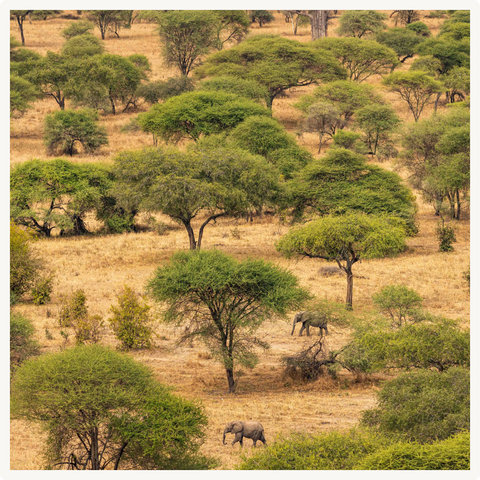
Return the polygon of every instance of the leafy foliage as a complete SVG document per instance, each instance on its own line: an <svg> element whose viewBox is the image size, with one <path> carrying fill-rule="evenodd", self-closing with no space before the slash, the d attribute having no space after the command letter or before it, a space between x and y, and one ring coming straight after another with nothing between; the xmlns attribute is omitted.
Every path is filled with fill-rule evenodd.
<svg viewBox="0 0 480 480"><path fill-rule="evenodd" d="M376 427L381 432L387 434L397 434L408 440L413 440L426 443L447 438L469 428L470 420L470 390L469 386L470 374L469 369L457 367L449 369L442 373L426 370L402 374L387 383L377 395L378 404L376 408L365 411L362 417L362 423Z"/></svg>
<svg viewBox="0 0 480 480"><path fill-rule="evenodd" d="M415 53L415 49L417 45L424 41L424 37L407 28L393 28L383 32L378 32L375 38L378 43L385 45L395 51L401 63L403 63L408 59L413 57Z"/></svg>
<svg viewBox="0 0 480 480"><path fill-rule="evenodd" d="M339 23L340 27L338 28L336 33L340 36L362 38L378 32L387 28L387 26L384 22L387 18L386 14L373 10L346 10L340 17Z"/></svg>
<svg viewBox="0 0 480 480"><path fill-rule="evenodd" d="M273 22L275 18L271 12L267 10L252 10L250 13L250 19L252 23L258 22L259 26L261 27L266 24Z"/></svg>
<svg viewBox="0 0 480 480"><path fill-rule="evenodd" d="M95 25L100 31L101 36L102 40L104 40L108 31L113 31L118 37L118 29L121 23L122 19L122 10L88 10L86 14L87 19Z"/></svg>
<svg viewBox="0 0 480 480"><path fill-rule="evenodd" d="M80 57L98 55L103 53L104 47L101 40L89 33L86 33L82 35L76 35L69 39L64 45L62 49L62 55L76 58Z"/></svg>
<svg viewBox="0 0 480 480"><path fill-rule="evenodd" d="M197 90L214 91L223 91L227 93L238 95L252 100L261 101L267 101L268 93L266 88L255 81L236 77L234 76L220 76L218 77L214 77L204 80L197 85Z"/></svg>
<svg viewBox="0 0 480 480"><path fill-rule="evenodd" d="M129 286L124 286L122 290L117 296L118 307L112 305L110 309L113 315L109 320L110 325L113 330L116 337L121 343L122 348L127 349L135 349L148 348L152 347L153 323L149 314L150 306L139 301L134 291Z"/></svg>
<svg viewBox="0 0 480 480"><path fill-rule="evenodd" d="M470 434L467 432L462 432L450 438L430 444L420 445L416 443L399 442L367 456L362 459L354 468L360 470L470 470Z"/></svg>
<svg viewBox="0 0 480 480"><path fill-rule="evenodd" d="M353 429L344 433L336 432L331 432L318 435L293 434L285 438L279 438L275 443L264 448L259 452L251 455L247 458L243 457L243 461L237 469L244 470L350 470L365 457L389 445L392 441L374 434Z"/></svg>
<svg viewBox="0 0 480 480"><path fill-rule="evenodd" d="M37 278L31 290L34 305L43 305L47 303L51 300L51 295L53 288L53 276L48 276Z"/></svg>
<svg viewBox="0 0 480 480"><path fill-rule="evenodd" d="M250 25L250 20L246 12L241 10L215 10L216 18L215 24L216 38L216 50L222 50L226 43L240 43L248 32L248 28Z"/></svg>
<svg viewBox="0 0 480 480"><path fill-rule="evenodd" d="M40 271L42 264L40 260L32 251L30 245L33 237L27 232L12 222L10 224L10 294L11 302L15 303L33 286L35 282L40 276Z"/></svg>
<svg viewBox="0 0 480 480"><path fill-rule="evenodd" d="M68 349L61 353L44 355L35 360L30 360L17 370L12 386L12 412L15 417L41 423L48 436L47 462L50 468L101 470L108 468L119 469L207 469L215 466L216 462L198 452L203 439L207 418L202 408L198 403L185 400L170 393L166 387L156 382L150 370L130 357L99 346L83 346Z"/></svg>
<svg viewBox="0 0 480 480"><path fill-rule="evenodd" d="M236 383L233 376L237 363L252 369L258 360L253 348L257 346L268 348L267 344L253 335L264 321L274 315L283 316L293 308L298 308L309 296L306 290L299 286L297 278L289 272L262 260L246 260L241 262L218 251L208 251L178 252L172 256L169 262L158 269L148 285L150 293L155 300L166 303L165 320L180 325L185 325L184 339L200 337L218 360L222 362L226 370L230 393L235 391Z"/></svg>
<svg viewBox="0 0 480 480"><path fill-rule="evenodd" d="M138 121L143 131L149 132L162 139L167 143L171 141L177 142L185 137L197 141L201 135L209 135L231 130L248 117L269 115L269 111L254 101L235 95L219 91L196 91L186 93L170 98L162 104L154 105L148 112L139 115Z"/></svg>
<svg viewBox="0 0 480 480"><path fill-rule="evenodd" d="M453 227L447 224L447 225L440 223L437 225L436 232L437 238L439 242L439 251L444 252L449 252L454 250L453 245L452 245L456 240L455 231Z"/></svg>
<svg viewBox="0 0 480 480"><path fill-rule="evenodd" d="M223 50L207 57L203 65L197 69L197 74L200 78L226 75L254 81L268 89L267 107L271 108L274 99L283 92L291 87L309 85L318 81L331 81L344 78L346 74L330 52L322 51L316 51L306 44L296 41L274 36L255 36L227 50Z"/></svg>
<svg viewBox="0 0 480 480"><path fill-rule="evenodd" d="M439 74L443 74L448 73L454 66L470 68L470 48L469 37L461 40L444 39L441 37L438 38L430 38L419 44L416 48L416 53L422 56L431 56L440 62Z"/></svg>
<svg viewBox="0 0 480 480"><path fill-rule="evenodd" d="M98 115L95 111L87 109L81 110L66 110L46 115L45 120L45 131L44 140L49 154L54 155L58 153L64 153L72 156L77 153L76 146L77 141L82 146L86 153L91 153L97 150L103 145L109 144L105 127L97 125Z"/></svg>
<svg viewBox="0 0 480 480"><path fill-rule="evenodd" d="M10 315L10 371L12 373L29 358L39 354L40 347L37 341L34 339L35 329L31 321L18 313L12 312Z"/></svg>
<svg viewBox="0 0 480 480"><path fill-rule="evenodd" d="M66 29L62 30L61 34L68 40L76 36L80 36L91 32L95 27L95 26L92 22L84 20L80 20L70 24Z"/></svg>
<svg viewBox="0 0 480 480"><path fill-rule="evenodd" d="M193 90L194 86L192 80L185 76L181 76L177 77L171 77L165 81L158 81L150 82L146 84L142 84L137 88L136 95L145 99L145 101L151 104L159 103L159 101L165 101L170 98Z"/></svg>
<svg viewBox="0 0 480 480"><path fill-rule="evenodd" d="M347 38L328 37L312 41L312 47L320 51L327 51L332 53L335 57L347 71L347 78L353 81L362 82L374 75L383 75L390 72L400 64L396 54L392 49L373 40L365 40L353 37Z"/></svg>
<svg viewBox="0 0 480 480"><path fill-rule="evenodd" d="M406 25L405 30L408 31L414 32L417 36L423 37L427 37L431 36L431 33L429 29L425 23L418 21Z"/></svg>
<svg viewBox="0 0 480 480"><path fill-rule="evenodd" d="M14 75L10 75L10 115L12 116L17 112L22 114L31 107L30 103L34 101L38 98L40 93L36 87L31 83L23 78Z"/></svg>
<svg viewBox="0 0 480 480"><path fill-rule="evenodd" d="M390 317L394 326L401 327L409 322L416 322L419 318L418 314L422 304L423 300L413 289L410 289L404 285L387 285L381 289L378 293L374 294L372 298L375 305L381 311Z"/></svg>
<svg viewBox="0 0 480 480"><path fill-rule="evenodd" d="M219 148L204 148L200 146L187 152L171 149L146 149L142 151L126 152L119 154L115 160L114 173L116 178L115 195L120 205L129 210L159 211L171 217L184 225L189 236L191 249L200 248L205 227L217 218L226 215L241 215L252 209L260 209L265 203L273 202L279 191L279 175L277 170L262 159L249 154L242 150ZM208 212L208 217L200 227L197 239L190 222L202 210Z"/></svg>
<svg viewBox="0 0 480 480"><path fill-rule="evenodd" d="M50 236L53 229L58 228L64 233L71 229L75 234L82 234L87 232L84 217L86 213L99 207L103 198L109 194L109 190L112 184L112 179L108 168L102 164L86 163L75 163L62 159L55 159L50 161L30 160L17 165L11 171L11 217L16 223L29 227L46 236Z"/></svg>
<svg viewBox="0 0 480 480"><path fill-rule="evenodd" d="M415 71L411 72L394 72L383 80L382 84L388 87L390 91L397 93L407 104L414 117L415 122L417 122L425 106L433 102L432 97L441 92L443 87L441 83L435 80L428 75L420 71Z"/></svg>

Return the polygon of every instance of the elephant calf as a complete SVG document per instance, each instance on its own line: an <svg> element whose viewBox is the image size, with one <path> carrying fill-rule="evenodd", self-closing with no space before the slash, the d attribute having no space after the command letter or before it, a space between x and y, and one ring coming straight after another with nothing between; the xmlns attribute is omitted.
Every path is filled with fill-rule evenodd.
<svg viewBox="0 0 480 480"><path fill-rule="evenodd" d="M235 434L232 446L237 442L240 442L241 447L243 447L243 437L249 438L253 440L253 446L256 447L256 442L259 440L263 442L266 446L266 441L264 435L264 431L263 427L259 422L253 421L234 421L227 424L224 430L223 439L223 444L226 445L225 438L227 433L231 433Z"/></svg>
<svg viewBox="0 0 480 480"><path fill-rule="evenodd" d="M297 323L302 323L301 329L298 336L301 336L304 330L307 329L307 336L310 336L309 330L310 326L319 328L319 336L321 336L324 330L326 336L328 333L327 322L327 318L324 313L316 312L311 312L303 311L298 313L294 316L293 323L293 328L291 334L292 336L293 334Z"/></svg>

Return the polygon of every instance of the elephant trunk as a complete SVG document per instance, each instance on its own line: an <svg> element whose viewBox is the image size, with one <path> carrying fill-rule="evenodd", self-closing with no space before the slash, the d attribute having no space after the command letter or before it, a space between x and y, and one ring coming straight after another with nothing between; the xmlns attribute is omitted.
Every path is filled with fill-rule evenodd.
<svg viewBox="0 0 480 480"><path fill-rule="evenodd" d="M223 445L227 444L226 443L225 441L227 430L228 429L225 429L223 435Z"/></svg>

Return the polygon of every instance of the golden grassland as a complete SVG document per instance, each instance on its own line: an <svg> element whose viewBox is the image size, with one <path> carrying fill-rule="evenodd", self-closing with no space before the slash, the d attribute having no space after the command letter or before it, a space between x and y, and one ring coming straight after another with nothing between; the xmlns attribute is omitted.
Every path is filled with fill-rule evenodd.
<svg viewBox="0 0 480 480"><path fill-rule="evenodd" d="M259 335L270 343L271 348L260 356L260 364L253 370L245 370L240 377L237 393L229 396L224 370L209 354L202 344L177 346L180 332L159 323L155 349L132 353L133 357L151 367L159 381L172 385L177 393L191 399L201 399L210 420L202 451L219 458L223 469L233 468L240 460L239 447L223 446L221 440L224 424L235 419L257 419L264 425L267 441L272 442L276 436L298 431L313 433L345 429L357 424L361 411L374 406L374 395L386 375L375 375L361 383L344 371L337 379L323 378L311 384L298 383L284 377L281 356L296 352L316 338L291 336L291 317L286 320L272 318L260 328ZM161 235L145 228L141 233L43 239L34 243L34 249L55 276L54 291L51 302L44 306L35 306L28 301L13 308L33 320L42 353L56 352L74 343L70 338L66 344L57 321L63 297L80 288L85 291L90 312L108 319L110 308L123 285L129 285L140 293L159 265L168 260L174 251L189 248L186 232L164 215L155 215L156 220L171 226ZM469 292L462 275L469 267L469 220L465 219L456 223L455 252L439 253L435 230L438 221L429 205L424 204L418 195L420 232L417 236L408 240L408 250L396 258L364 261L354 265L354 310L359 313L373 310L372 295L388 284L403 283L418 292L424 299L424 307L430 312L460 319L466 328L469 323ZM217 248L238 258L264 258L292 271L312 294L332 301L343 302L346 294L346 280L343 276L322 277L318 270L326 261L313 259L287 260L275 252L275 241L290 228L275 217L267 215L251 223L222 217L206 229L203 248ZM11 165L36 158L49 159L42 141L44 116L59 109L53 100L48 98L35 103L31 110L11 123ZM175 70L162 65L160 44L153 24L140 23L120 32L120 38L109 37L105 41L106 51L124 55L144 53L152 65L151 79L165 79L176 74ZM11 469L42 469L43 437L37 426L15 419L11 425ZM151 146L151 138L143 133L125 134L119 130L138 113L102 116L100 121L107 129L110 143L94 156L75 156L72 161L111 161L119 151ZM72 22L63 18L25 23L26 46L42 54L49 50L60 51L63 41L60 32ZM315 87L296 88L274 103L274 114L292 134L297 132L299 113L293 106L300 96ZM299 27L300 36L292 37L290 25L284 22L282 14L275 13L276 22L260 29L254 25L251 34L266 33L279 34L302 41L310 41L309 28ZM349 340L349 331L332 326L327 342L330 349L341 347ZM405 123L413 120L403 103L392 94L383 93ZM316 135L304 135L297 140L314 154L317 150ZM112 333L106 328L101 344L116 346L116 341ZM441 20L421 18L435 34ZM87 224L91 230L95 230L96 221L89 217ZM11 33L19 39L18 30L12 21ZM338 20L334 20L329 32L334 35ZM150 215L144 215L140 222L146 226ZM251 452L251 443L247 440L244 452ZM383 167L393 169L392 163L384 162ZM378 77L371 82L378 85Z"/></svg>

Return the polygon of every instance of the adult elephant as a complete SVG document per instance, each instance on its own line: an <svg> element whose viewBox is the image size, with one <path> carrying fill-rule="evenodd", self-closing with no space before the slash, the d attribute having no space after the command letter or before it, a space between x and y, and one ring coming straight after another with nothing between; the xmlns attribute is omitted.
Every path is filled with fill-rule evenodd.
<svg viewBox="0 0 480 480"><path fill-rule="evenodd" d="M259 440L263 442L266 446L266 441L264 435L264 428L259 422L255 421L232 421L225 426L223 437L223 444L226 445L225 438L227 433L231 433L235 434L232 446L237 442L240 442L241 447L243 447L243 438L249 438L253 440L253 446L256 447L256 442Z"/></svg>
<svg viewBox="0 0 480 480"><path fill-rule="evenodd" d="M327 321L327 317L324 313L316 312L311 312L304 311L297 313L294 317L293 322L293 326L292 330L291 335L293 335L297 323L303 323L298 336L302 336L303 331L306 329L307 333L307 336L310 336L309 330L310 326L319 328L319 336L322 336L323 332L328 335Z"/></svg>

